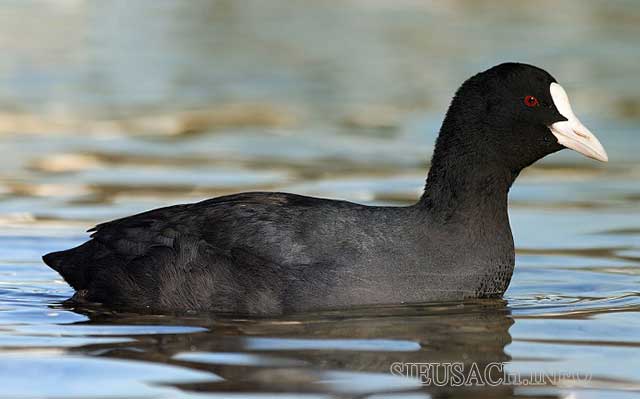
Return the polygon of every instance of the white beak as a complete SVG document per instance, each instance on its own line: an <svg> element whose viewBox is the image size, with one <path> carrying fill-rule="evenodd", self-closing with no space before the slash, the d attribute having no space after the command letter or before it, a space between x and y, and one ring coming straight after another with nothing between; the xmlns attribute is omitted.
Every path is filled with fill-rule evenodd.
<svg viewBox="0 0 640 399"><path fill-rule="evenodd" d="M550 88L550 93L553 101L559 113L568 120L554 123L549 127L552 133L557 139L559 144L576 151L588 157L604 162L608 162L608 156L605 150L599 141L579 120L572 111L566 91L558 83L551 83Z"/></svg>

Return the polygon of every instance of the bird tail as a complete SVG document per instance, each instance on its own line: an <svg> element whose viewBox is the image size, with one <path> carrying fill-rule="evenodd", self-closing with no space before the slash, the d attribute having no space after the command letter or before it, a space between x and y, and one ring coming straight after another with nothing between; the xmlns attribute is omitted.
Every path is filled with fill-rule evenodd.
<svg viewBox="0 0 640 399"><path fill-rule="evenodd" d="M44 263L60 274L68 284L72 286L77 291L87 288L88 282L88 265L93 264L92 259L95 249L93 246L95 245L94 240L91 240L77 247L62 251L48 253L42 257Z"/></svg>

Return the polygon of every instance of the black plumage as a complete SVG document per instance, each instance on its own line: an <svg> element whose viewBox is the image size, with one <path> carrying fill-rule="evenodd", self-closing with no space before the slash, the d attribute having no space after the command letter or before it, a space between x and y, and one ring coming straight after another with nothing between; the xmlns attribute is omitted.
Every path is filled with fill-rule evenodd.
<svg viewBox="0 0 640 399"><path fill-rule="evenodd" d="M119 308L160 311L194 310L254 314L273 314L364 305L453 300L480 297L500 297L507 288L514 268L514 247L507 211L507 192L521 170L546 155L564 148L547 127L554 122L566 120L556 109L548 89L555 79L543 70L524 64L506 63L477 74L464 83L453 98L437 140L424 194L415 205L404 207L375 207L284 193L253 192L220 197L196 203L170 206L94 226L90 240L76 248L44 255L44 261L55 270L77 291L75 299L102 303ZM534 108L523 104L522 97L533 95L541 103Z"/></svg>

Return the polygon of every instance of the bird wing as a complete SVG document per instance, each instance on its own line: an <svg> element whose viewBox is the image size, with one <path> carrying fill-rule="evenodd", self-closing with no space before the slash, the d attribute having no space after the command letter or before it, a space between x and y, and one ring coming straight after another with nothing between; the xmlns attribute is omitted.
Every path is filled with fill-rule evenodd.
<svg viewBox="0 0 640 399"><path fill-rule="evenodd" d="M317 201L323 201L314 198L282 193L253 192L219 197L196 203L170 206L99 224L89 230L92 239L111 251L126 262L163 247L174 249L181 243L187 241L204 243L221 255L245 254L239 258L261 259L270 262L277 262L279 259L270 259L268 254L255 252L255 248L262 242L277 244L275 241L287 239L287 227L296 223L297 209L308 206ZM267 234L269 229L275 234Z"/></svg>

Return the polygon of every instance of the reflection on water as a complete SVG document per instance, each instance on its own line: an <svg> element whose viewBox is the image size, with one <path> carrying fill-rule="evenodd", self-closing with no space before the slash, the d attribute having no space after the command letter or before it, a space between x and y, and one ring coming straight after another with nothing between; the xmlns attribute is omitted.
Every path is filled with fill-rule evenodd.
<svg viewBox="0 0 640 399"><path fill-rule="evenodd" d="M414 398L439 397L627 397L640 389L640 279L639 98L640 12L635 2L546 1L509 3L387 1L297 2L284 1L94 2L69 0L7 3L0 6L0 149L0 397L227 397L232 396ZM431 305L394 306L308 314L275 319L248 319L207 315L145 315L114 313L102 308L68 309L62 305L72 290L38 260L43 253L75 245L85 240L84 230L94 223L154 207L246 190L279 190L372 203L407 204L418 197L437 130L453 90L469 75L503 60L521 60L548 68L569 91L580 115L606 146L612 160L605 168L568 153L555 154L524 173L511 191L511 218L517 249L517 270L504 300ZM435 387L390 373L391 365L397 362L487 364L504 361L508 373L580 373L592 375L589 381L561 380L537 386Z"/></svg>

